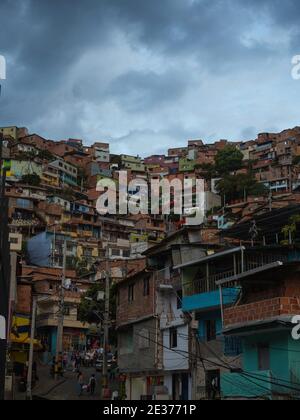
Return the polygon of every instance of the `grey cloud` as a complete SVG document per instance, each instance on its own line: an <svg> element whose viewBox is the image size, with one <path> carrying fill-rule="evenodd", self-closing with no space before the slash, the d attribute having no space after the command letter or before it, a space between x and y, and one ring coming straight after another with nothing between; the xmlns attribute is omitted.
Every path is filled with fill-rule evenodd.
<svg viewBox="0 0 300 420"><path fill-rule="evenodd" d="M151 72L145 73L133 71L122 75L113 81L109 87L106 93L108 96L112 95L122 106L125 109L129 112L149 112L150 109L159 105L161 107L166 103L177 100L184 94L187 83L188 83L183 74L166 73L161 75Z"/></svg>
<svg viewBox="0 0 300 420"><path fill-rule="evenodd" d="M300 32L299 28L300 4L297 0L183 0L36 0L0 0L0 53L6 56L8 63L8 79L3 84L3 94L0 100L0 125L15 124L28 126L33 131L39 130L42 135L58 139L70 136L83 137L89 142L104 136L111 138L116 148L141 149L151 152L164 146L183 144L187 138L200 136L211 141L216 137L254 137L256 132L275 125L280 129L296 122L294 109L300 108L294 91L300 86L289 77L289 63L293 54L300 54ZM280 96L286 105L279 113L273 105Z"/></svg>

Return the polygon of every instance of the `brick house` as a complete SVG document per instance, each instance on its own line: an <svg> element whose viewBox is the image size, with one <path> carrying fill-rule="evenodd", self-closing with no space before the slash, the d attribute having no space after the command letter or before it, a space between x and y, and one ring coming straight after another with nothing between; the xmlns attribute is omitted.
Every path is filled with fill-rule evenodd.
<svg viewBox="0 0 300 420"><path fill-rule="evenodd" d="M292 338L293 323L292 318L300 314L300 256L298 247L278 247L272 249L264 248L255 251L261 262L251 267L245 267L245 271L237 274L234 278L239 283L241 292L240 297L235 306L224 309L224 325L223 332L227 338L239 338L242 342L243 354L241 371L233 371L221 374L221 386L223 397L230 399L250 398L261 399L289 399L298 398L300 394L300 351L299 342ZM223 287L230 283L233 277L218 282ZM246 255L253 261L252 251L246 250Z"/></svg>
<svg viewBox="0 0 300 420"><path fill-rule="evenodd" d="M151 272L146 269L118 283L117 302L117 313L116 326L118 334L118 357L120 373L126 376L126 394L130 400L139 400L145 398L150 398L155 392L155 387L161 385L163 378L160 373L161 349L157 344L159 337L159 330L158 325L159 321L155 316L156 294L154 279Z"/></svg>

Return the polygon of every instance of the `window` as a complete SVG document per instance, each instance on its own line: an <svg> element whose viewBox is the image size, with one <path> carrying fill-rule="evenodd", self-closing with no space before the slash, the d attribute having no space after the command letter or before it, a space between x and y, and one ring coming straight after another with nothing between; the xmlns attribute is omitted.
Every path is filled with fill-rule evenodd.
<svg viewBox="0 0 300 420"><path fill-rule="evenodd" d="M65 306L64 309L64 315L66 316L70 316L70 309L72 309L68 306Z"/></svg>
<svg viewBox="0 0 300 420"><path fill-rule="evenodd" d="M121 253L122 252L118 249L112 249L111 251L111 255L114 256L118 256L119 257Z"/></svg>
<svg viewBox="0 0 300 420"><path fill-rule="evenodd" d="M209 320L207 321L206 322L206 338L207 342L213 341L216 340L217 336L216 320Z"/></svg>
<svg viewBox="0 0 300 420"><path fill-rule="evenodd" d="M177 348L177 343L178 345L177 339L178 337L177 332L177 328L171 328L170 331L170 348L172 349Z"/></svg>
<svg viewBox="0 0 300 420"><path fill-rule="evenodd" d="M134 284L130 285L129 284L128 291L128 302L131 303L134 301Z"/></svg>
<svg viewBox="0 0 300 420"><path fill-rule="evenodd" d="M259 344L258 347L258 369L261 371L266 371L270 370L270 349L268 344Z"/></svg>
<svg viewBox="0 0 300 420"><path fill-rule="evenodd" d="M129 258L131 254L131 251L129 250L124 250L123 253L123 257L125 258Z"/></svg>
<svg viewBox="0 0 300 420"><path fill-rule="evenodd" d="M177 291L177 309L182 309L182 301L183 295L182 290L178 290L180 291Z"/></svg>
<svg viewBox="0 0 300 420"><path fill-rule="evenodd" d="M150 294L150 281L149 277L148 277L144 279L143 290L143 296L149 296Z"/></svg>

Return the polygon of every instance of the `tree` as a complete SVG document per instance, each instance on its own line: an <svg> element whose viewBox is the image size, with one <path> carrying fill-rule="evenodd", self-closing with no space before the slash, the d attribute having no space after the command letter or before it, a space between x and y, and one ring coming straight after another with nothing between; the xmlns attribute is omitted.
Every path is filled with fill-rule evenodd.
<svg viewBox="0 0 300 420"><path fill-rule="evenodd" d="M294 240L295 240L297 232L300 222L300 215L293 215L289 220L289 224L284 226L282 229L282 234L284 235L285 241L283 241L283 244L288 244L289 242L290 234L293 241Z"/></svg>
<svg viewBox="0 0 300 420"><path fill-rule="evenodd" d="M34 186L40 186L41 180L41 178L35 173L31 174L28 174L23 176L21 180L21 182L27 185Z"/></svg>
<svg viewBox="0 0 300 420"><path fill-rule="evenodd" d="M205 180L210 180L218 177L218 173L217 173L215 165L210 163L204 163L202 164L197 164L195 167L195 169L200 169L203 176Z"/></svg>
<svg viewBox="0 0 300 420"><path fill-rule="evenodd" d="M243 154L234 146L228 145L223 149L218 152L215 161L215 168L221 177L222 176L238 170L243 167Z"/></svg>
<svg viewBox="0 0 300 420"><path fill-rule="evenodd" d="M257 182L250 174L240 174L238 175L228 175L223 177L217 184L217 189L219 194L226 197L226 201L243 198L245 195L258 196L266 195L268 193L268 189L262 184Z"/></svg>
<svg viewBox="0 0 300 420"><path fill-rule="evenodd" d="M37 157L43 160L45 160L49 162L55 159L53 154L49 151L45 149L46 150L39 150Z"/></svg>
<svg viewBox="0 0 300 420"><path fill-rule="evenodd" d="M78 310L78 317L81 322L92 324L100 324L99 314L101 318L104 314L105 308L105 300L97 301L98 295L100 291L105 293L105 281L101 283L96 283L91 286L86 293L82 298ZM116 315L117 299L117 289L116 284L112 284L110 290L110 311L109 318L112 322L116 319ZM109 339L111 344L116 344L116 335L114 329L110 327L109 335Z"/></svg>

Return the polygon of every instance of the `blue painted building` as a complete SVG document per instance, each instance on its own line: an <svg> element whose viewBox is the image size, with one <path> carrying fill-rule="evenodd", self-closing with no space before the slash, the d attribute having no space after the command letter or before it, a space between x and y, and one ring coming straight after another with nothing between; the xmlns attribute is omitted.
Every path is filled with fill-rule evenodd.
<svg viewBox="0 0 300 420"><path fill-rule="evenodd" d="M223 328L222 313L222 309L232 305L236 303L240 294L240 288L235 285L231 285L223 289L221 294L216 284L216 280L227 270L229 264L231 270L235 265L236 255L241 252L241 248L235 248L220 252L203 248L201 257L195 260L182 264L174 269L181 269L181 276L183 288L183 311L191 314L194 320L193 324L196 329L194 346L195 350L200 356L196 363L196 367L193 379L194 399L215 399L220 398L221 394L220 380L222 369L222 360L224 359L226 363L231 363L233 358L235 359L235 365L239 367L239 356L241 353L240 339L229 339L224 337L222 332Z"/></svg>
<svg viewBox="0 0 300 420"><path fill-rule="evenodd" d="M272 255L275 261L266 263L246 271L238 275L241 288L241 295L238 306L224 309L224 324L223 333L226 337L237 338L241 339L243 356L241 370L230 369L221 374L221 390L223 399L300 399L300 341L293 339L292 334L293 325L292 321L293 317L300 314L300 275L299 250L294 247L275 247L271 249L263 248L259 250L261 263L267 255ZM229 278L221 282L224 287L233 279ZM259 251L252 250L252 254Z"/></svg>

